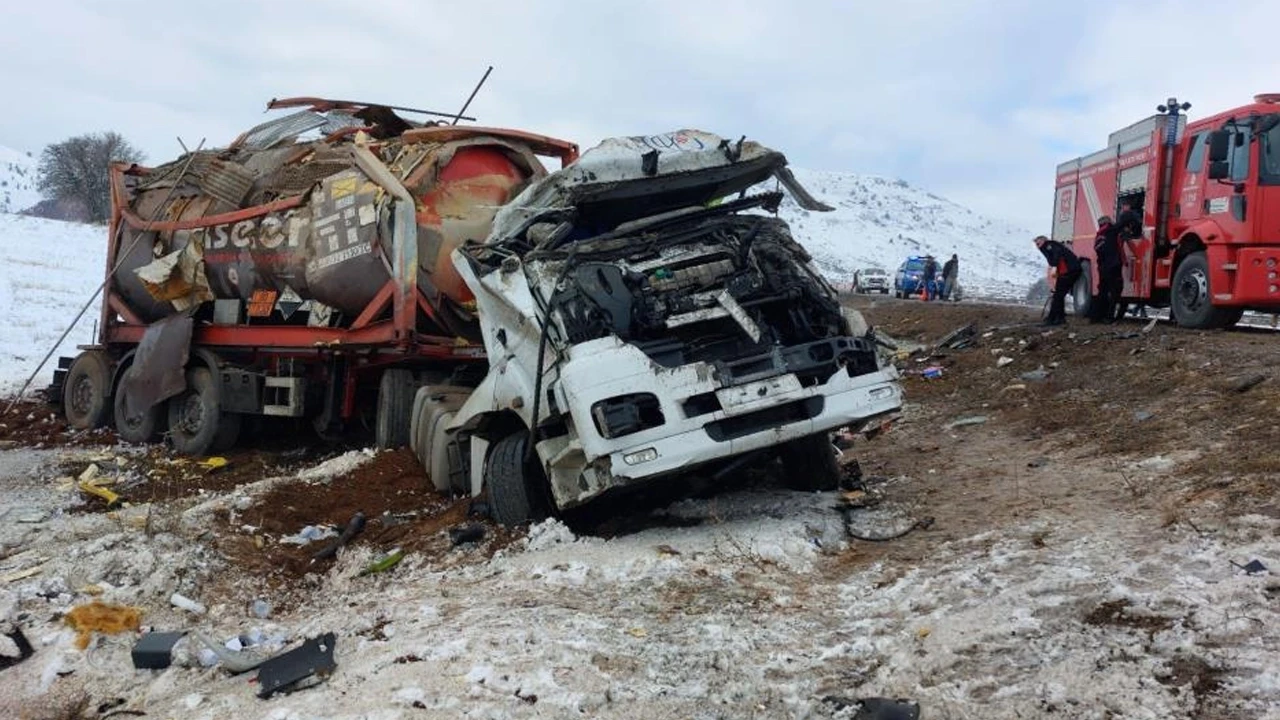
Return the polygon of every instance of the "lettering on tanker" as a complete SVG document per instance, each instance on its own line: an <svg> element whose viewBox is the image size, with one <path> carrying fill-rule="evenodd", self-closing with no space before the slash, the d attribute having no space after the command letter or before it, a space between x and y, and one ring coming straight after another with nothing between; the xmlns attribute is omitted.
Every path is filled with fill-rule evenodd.
<svg viewBox="0 0 1280 720"><path fill-rule="evenodd" d="M649 148L660 151L698 151L706 149L706 145L698 137L682 133L668 134L640 137L640 142Z"/></svg>

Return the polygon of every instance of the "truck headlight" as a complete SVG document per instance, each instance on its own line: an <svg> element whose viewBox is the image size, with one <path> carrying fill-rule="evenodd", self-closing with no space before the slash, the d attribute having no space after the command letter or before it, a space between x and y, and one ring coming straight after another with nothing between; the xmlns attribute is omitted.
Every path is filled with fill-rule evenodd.
<svg viewBox="0 0 1280 720"><path fill-rule="evenodd" d="M591 408L591 415L596 429L603 438L612 439L629 435L664 424L665 420L658 398L653 393L634 393L605 399L595 402Z"/></svg>
<svg viewBox="0 0 1280 720"><path fill-rule="evenodd" d="M642 450L624 455L623 460L628 465L634 465L654 460L658 458L658 451L654 448L647 448Z"/></svg>

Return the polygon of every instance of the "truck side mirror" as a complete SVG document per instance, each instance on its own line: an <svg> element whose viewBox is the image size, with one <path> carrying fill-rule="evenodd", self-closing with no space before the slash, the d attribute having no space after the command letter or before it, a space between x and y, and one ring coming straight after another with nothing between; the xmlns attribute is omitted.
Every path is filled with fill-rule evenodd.
<svg viewBox="0 0 1280 720"><path fill-rule="evenodd" d="M1229 170L1228 163L1224 161L1215 161L1209 163L1208 172L1208 176L1210 180L1220 180L1229 178Z"/></svg>
<svg viewBox="0 0 1280 720"><path fill-rule="evenodd" d="M1225 162L1228 158L1230 150L1230 140L1232 133L1226 130L1219 130L1210 132L1208 141L1209 147L1209 160L1211 164L1214 163Z"/></svg>

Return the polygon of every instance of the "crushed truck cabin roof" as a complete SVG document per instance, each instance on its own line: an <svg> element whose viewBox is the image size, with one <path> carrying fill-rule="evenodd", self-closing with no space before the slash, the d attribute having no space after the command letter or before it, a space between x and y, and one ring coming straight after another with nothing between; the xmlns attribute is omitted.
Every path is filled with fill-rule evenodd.
<svg viewBox="0 0 1280 720"><path fill-rule="evenodd" d="M613 227L624 222L684 208L710 205L774 177L796 200L801 207L815 211L829 211L834 209L813 198L794 178L782 153L746 139L732 141L700 130L681 130L658 135L609 138L584 153L577 161L531 184L496 216L490 243L516 235L536 220L571 208L579 222L596 227Z"/></svg>

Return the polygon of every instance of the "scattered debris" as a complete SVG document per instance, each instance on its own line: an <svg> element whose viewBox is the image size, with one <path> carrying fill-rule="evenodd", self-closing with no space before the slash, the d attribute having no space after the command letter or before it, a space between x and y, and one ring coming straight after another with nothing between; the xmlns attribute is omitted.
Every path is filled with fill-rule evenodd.
<svg viewBox="0 0 1280 720"><path fill-rule="evenodd" d="M1148 334L1155 328L1158 323L1158 318L1153 318L1147 323L1141 331L1144 334Z"/></svg>
<svg viewBox="0 0 1280 720"><path fill-rule="evenodd" d="M140 608L130 606L108 605L96 600L76 607L67 613L64 619L77 633L75 645L81 650L87 649L94 631L107 634L117 634L127 631L135 631L139 629L142 612Z"/></svg>
<svg viewBox="0 0 1280 720"><path fill-rule="evenodd" d="M118 494L104 487L108 480L97 478L98 468L97 464L91 464L78 479L77 486L82 492L99 498L105 501L108 507L114 507L120 503L121 499Z"/></svg>
<svg viewBox="0 0 1280 720"><path fill-rule="evenodd" d="M175 607L199 615L203 615L207 612L207 608L201 604L176 592L170 596L170 603Z"/></svg>
<svg viewBox="0 0 1280 720"><path fill-rule="evenodd" d="M312 557L313 562L334 557L340 548L346 544L364 529L366 522L364 514L356 511L342 532L335 540Z"/></svg>
<svg viewBox="0 0 1280 720"><path fill-rule="evenodd" d="M971 347L974 343L974 337L976 333L975 327L972 323L956 329L944 336L935 346L935 350L946 349L960 349Z"/></svg>
<svg viewBox="0 0 1280 720"><path fill-rule="evenodd" d="M173 632L151 632L142 635L135 644L132 650L131 655L134 667L138 669L163 669L169 667L172 662L172 652L174 645L187 633L180 631Z"/></svg>
<svg viewBox="0 0 1280 720"><path fill-rule="evenodd" d="M1013 358L1006 356L1000 356L997 360L996 367L1004 367L1014 362Z"/></svg>
<svg viewBox="0 0 1280 720"><path fill-rule="evenodd" d="M338 532L330 527L322 527L309 525L302 528L297 534L281 538L279 542L286 544L302 545L306 545L316 541L336 537L338 536Z"/></svg>
<svg viewBox="0 0 1280 720"><path fill-rule="evenodd" d="M17 664L25 660L34 654L34 649L21 629L15 626L13 630L5 635L14 645L18 652L18 656L0 655L0 671Z"/></svg>
<svg viewBox="0 0 1280 720"><path fill-rule="evenodd" d="M868 498L855 491L842 498L842 505L837 505L837 509L841 512L846 534L854 539L871 542L885 542L898 539L917 529L926 529L934 524L934 517L914 518L904 509L893 505L881 506L877 498Z"/></svg>
<svg viewBox="0 0 1280 720"><path fill-rule="evenodd" d="M655 549L660 555L673 556L677 556L681 555L680 551L667 544L660 544Z"/></svg>
<svg viewBox="0 0 1280 720"><path fill-rule="evenodd" d="M404 555L402 549L397 547L377 557L371 562L359 573L361 576L383 572L395 566L403 559Z"/></svg>
<svg viewBox="0 0 1280 720"><path fill-rule="evenodd" d="M270 602L262 599L255 599L250 605L250 613L255 617L262 619L266 619L270 617L273 608Z"/></svg>
<svg viewBox="0 0 1280 720"><path fill-rule="evenodd" d="M958 419L946 425L945 429L949 430L969 426L985 424L990 419L986 416L971 416Z"/></svg>
<svg viewBox="0 0 1280 720"><path fill-rule="evenodd" d="M1033 459L1027 463L1027 467L1035 469L1048 465L1050 461L1047 457L1039 457Z"/></svg>
<svg viewBox="0 0 1280 720"><path fill-rule="evenodd" d="M258 682L260 686L258 697L265 699L278 692L291 692L298 689L302 689L301 682L314 676L322 679L328 677L336 667L333 655L336 638L334 633L330 632L307 640L300 647L278 655L261 664L258 674Z"/></svg>
<svg viewBox="0 0 1280 720"><path fill-rule="evenodd" d="M1267 375L1255 374L1234 379L1229 383L1229 388L1232 392L1243 393L1249 390L1267 380Z"/></svg>
<svg viewBox="0 0 1280 720"><path fill-rule="evenodd" d="M856 712L851 716L852 720L920 720L920 708L918 703L902 699L894 699L875 697L859 699L849 699L836 696L829 696L822 699L826 702L833 705L837 711L844 711L856 708ZM841 716L847 716L846 712Z"/></svg>
<svg viewBox="0 0 1280 720"><path fill-rule="evenodd" d="M921 372L922 377L926 379L936 379L942 377L944 373L944 369L941 367L936 365L927 367Z"/></svg>
<svg viewBox="0 0 1280 720"><path fill-rule="evenodd" d="M1019 376L1021 380L1028 382L1043 382L1049 377L1050 373L1046 368L1041 367L1037 369L1023 373Z"/></svg>
<svg viewBox="0 0 1280 720"><path fill-rule="evenodd" d="M21 570L12 572L0 577L3 582L10 583L36 575L43 571L44 563L43 563Z"/></svg>
<svg viewBox="0 0 1280 720"><path fill-rule="evenodd" d="M1018 391L1024 391L1027 389L1027 385L1022 383L1015 383L1002 388L1001 392Z"/></svg>
<svg viewBox="0 0 1280 720"><path fill-rule="evenodd" d="M253 653L233 650L215 641L200 631L196 630L191 633L214 654L224 669L233 674L239 674L256 668L263 664L268 659Z"/></svg>
<svg viewBox="0 0 1280 720"><path fill-rule="evenodd" d="M485 526L476 523L472 523L458 527L450 528L448 532L452 545L455 547L466 543L477 542L484 538L485 534Z"/></svg>
<svg viewBox="0 0 1280 720"><path fill-rule="evenodd" d="M1153 418L1154 417L1153 413L1146 411L1139 410L1133 412L1133 417L1136 422L1144 422Z"/></svg>
<svg viewBox="0 0 1280 720"><path fill-rule="evenodd" d="M1248 575L1264 574L1269 572L1268 568L1263 563L1257 559L1255 559L1245 565L1241 565L1233 561L1232 564L1238 568L1245 571Z"/></svg>

